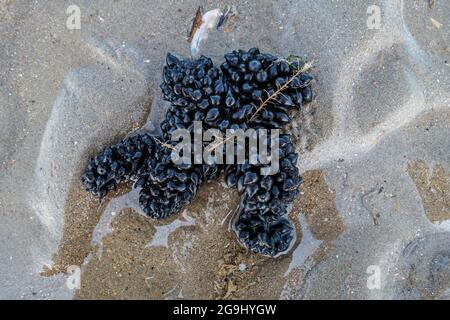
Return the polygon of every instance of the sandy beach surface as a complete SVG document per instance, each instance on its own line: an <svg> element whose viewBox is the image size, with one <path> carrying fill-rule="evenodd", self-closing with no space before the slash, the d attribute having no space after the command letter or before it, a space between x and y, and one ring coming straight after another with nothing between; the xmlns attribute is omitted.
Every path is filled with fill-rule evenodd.
<svg viewBox="0 0 450 320"><path fill-rule="evenodd" d="M175 1L159 0L77 1L81 17L81 29L70 30L67 25L69 1L0 1L0 299L439 299L450 299L450 0L407 0L225 1ZM304 183L290 214L297 230L297 241L289 254L276 259L264 258L241 248L228 228L228 221L239 200L236 192L227 190L222 180L204 185L194 201L176 218L156 222L139 214L136 191L126 184L100 202L84 192L79 179L90 156L142 127L154 132L168 105L162 100L159 85L166 52L189 58L190 48L187 38L199 4L207 11L228 6L233 10L220 28L212 31L200 51L218 63L225 52L256 47L280 56L299 55L314 61L315 100L296 115L288 131L295 136Z"/></svg>

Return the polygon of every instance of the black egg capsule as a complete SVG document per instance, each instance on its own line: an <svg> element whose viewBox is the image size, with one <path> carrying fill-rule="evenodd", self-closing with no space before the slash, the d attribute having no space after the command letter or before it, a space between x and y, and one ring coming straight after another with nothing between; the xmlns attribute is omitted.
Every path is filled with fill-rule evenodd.
<svg viewBox="0 0 450 320"><path fill-rule="evenodd" d="M247 172L244 176L244 180L243 182L245 186L252 184L254 184L258 181L258 177L256 173L252 172Z"/></svg>
<svg viewBox="0 0 450 320"><path fill-rule="evenodd" d="M302 96L304 102L311 102L313 98L313 94L311 88L309 87L307 87L301 90Z"/></svg>
<svg viewBox="0 0 450 320"><path fill-rule="evenodd" d="M262 84L266 83L268 80L268 75L266 71L261 71L256 74L256 81Z"/></svg>
<svg viewBox="0 0 450 320"><path fill-rule="evenodd" d="M209 110L206 116L205 121L208 123L212 123L217 120L220 114L220 112L218 108L213 108Z"/></svg>
<svg viewBox="0 0 450 320"><path fill-rule="evenodd" d="M257 60L251 60L248 65L249 71L256 73L257 72L261 70L262 66L261 62Z"/></svg>

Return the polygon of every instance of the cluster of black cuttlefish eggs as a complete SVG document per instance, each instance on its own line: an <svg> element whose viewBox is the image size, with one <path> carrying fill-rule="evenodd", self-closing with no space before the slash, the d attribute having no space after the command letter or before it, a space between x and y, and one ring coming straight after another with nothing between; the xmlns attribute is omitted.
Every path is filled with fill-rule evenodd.
<svg viewBox="0 0 450 320"><path fill-rule="evenodd" d="M298 157L290 135L283 133L278 136L279 170L274 174L262 174L265 165L246 160L239 164L175 164L171 158L172 147L177 144L171 140L171 133L177 129L194 130L194 121L200 121L204 129L218 129L224 132L230 129L254 129L257 135L261 129L281 129L290 121L289 110L300 110L302 104L312 101L311 83L313 78L301 69L303 65L299 61L289 62L253 48L247 51L239 50L226 54L220 68L215 67L211 59L203 56L198 59L182 60L169 53L166 58L161 87L164 99L171 103L160 126L161 132L160 137L144 133L130 136L116 144L108 147L89 161L87 171L81 178L86 190L101 199L120 182L131 180L135 181L134 187L140 188L139 203L145 214L156 219L162 219L175 214L192 201L202 183L216 179L224 171L228 187L236 187L241 196L241 201L231 225L242 245L252 251L268 256L276 256L287 251L295 238L294 227L287 217L289 206L298 195L301 179L297 166Z"/></svg>

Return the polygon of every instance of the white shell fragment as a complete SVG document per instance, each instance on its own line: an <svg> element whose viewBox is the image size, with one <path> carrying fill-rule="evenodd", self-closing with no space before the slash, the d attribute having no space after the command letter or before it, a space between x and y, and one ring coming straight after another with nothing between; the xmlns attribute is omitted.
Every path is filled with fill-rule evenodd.
<svg viewBox="0 0 450 320"><path fill-rule="evenodd" d="M191 44L191 54L193 58L198 58L201 44L205 41L208 37L209 32L217 27L223 16L223 12L219 9L215 9L207 12L202 16L202 23L200 27L196 31L192 39Z"/></svg>

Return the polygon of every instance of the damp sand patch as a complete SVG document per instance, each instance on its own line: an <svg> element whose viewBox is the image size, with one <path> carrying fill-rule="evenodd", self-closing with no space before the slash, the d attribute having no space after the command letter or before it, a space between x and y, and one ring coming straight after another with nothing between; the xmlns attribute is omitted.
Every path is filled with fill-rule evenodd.
<svg viewBox="0 0 450 320"><path fill-rule="evenodd" d="M408 172L418 189L427 218L433 223L437 223L438 224L450 219L450 171L440 164L430 167L424 162L424 161L418 160L408 165Z"/></svg>

